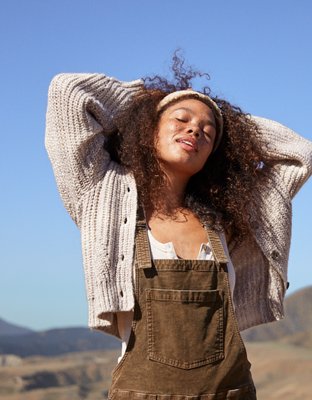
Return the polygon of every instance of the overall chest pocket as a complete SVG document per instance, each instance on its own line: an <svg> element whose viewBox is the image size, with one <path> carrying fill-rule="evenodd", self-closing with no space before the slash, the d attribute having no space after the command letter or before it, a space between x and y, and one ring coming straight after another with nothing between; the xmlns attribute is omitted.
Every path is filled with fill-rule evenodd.
<svg viewBox="0 0 312 400"><path fill-rule="evenodd" d="M200 291L192 290L176 290L154 289L146 289L147 330L148 338L148 355L149 359L175 367L185 369L191 369L215 362L224 358L224 341L222 292L215 290Z"/></svg>

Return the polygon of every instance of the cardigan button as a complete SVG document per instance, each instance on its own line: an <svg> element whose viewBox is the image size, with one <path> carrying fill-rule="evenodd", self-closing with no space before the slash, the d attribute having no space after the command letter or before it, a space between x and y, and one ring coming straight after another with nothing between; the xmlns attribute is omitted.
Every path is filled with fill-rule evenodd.
<svg viewBox="0 0 312 400"><path fill-rule="evenodd" d="M127 218L124 219L124 224L128 223L127 222Z"/></svg>
<svg viewBox="0 0 312 400"><path fill-rule="evenodd" d="M121 258L122 262L123 261L125 257L124 256L122 253Z"/></svg>
<svg viewBox="0 0 312 400"><path fill-rule="evenodd" d="M122 290L120 290L120 296L123 297L123 295L124 295Z"/></svg>
<svg viewBox="0 0 312 400"><path fill-rule="evenodd" d="M127 186L127 191L130 192L130 188L128 187Z"/></svg>
<svg viewBox="0 0 312 400"><path fill-rule="evenodd" d="M278 261L280 259L280 255L278 251L277 250L273 250L275 251L272 251L271 256L274 261Z"/></svg>

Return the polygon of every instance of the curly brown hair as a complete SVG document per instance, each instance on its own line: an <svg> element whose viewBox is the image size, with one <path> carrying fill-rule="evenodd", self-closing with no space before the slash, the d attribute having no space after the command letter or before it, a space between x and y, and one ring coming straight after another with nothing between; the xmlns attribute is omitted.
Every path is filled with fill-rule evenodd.
<svg viewBox="0 0 312 400"><path fill-rule="evenodd" d="M221 142L216 151L210 155L202 170L190 178L186 189L184 206L192 210L205 223L217 230L221 225L230 236L235 236L235 241L240 242L249 230L249 221L250 217L246 212L247 206L251 200L251 193L256 185L260 185L270 166L258 137L260 133L256 124L251 118L238 107L221 98L211 96L209 87L205 87L201 92L209 95L217 104L221 110L224 122L223 135ZM144 88L133 100L120 119L118 127L119 131L117 135L112 135L107 144L114 158L126 167L133 175L136 181L140 201L144 207L159 210L165 197L166 185L166 179L158 161L155 146L155 138L161 113L157 112L157 106L160 100L170 92L190 88L193 77L208 76L184 65L184 60L174 53L172 69L174 73L175 84L159 76L144 79Z"/></svg>

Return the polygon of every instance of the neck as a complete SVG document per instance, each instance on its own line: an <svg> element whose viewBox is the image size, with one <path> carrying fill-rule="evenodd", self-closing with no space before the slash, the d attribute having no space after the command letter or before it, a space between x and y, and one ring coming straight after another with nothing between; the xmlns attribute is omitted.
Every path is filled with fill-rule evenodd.
<svg viewBox="0 0 312 400"><path fill-rule="evenodd" d="M184 177L177 176L177 174L173 175L166 173L166 177L167 181L165 195L161 202L157 208L157 210L153 210L152 214L172 216L174 217L184 208L185 192L187 184L189 179Z"/></svg>

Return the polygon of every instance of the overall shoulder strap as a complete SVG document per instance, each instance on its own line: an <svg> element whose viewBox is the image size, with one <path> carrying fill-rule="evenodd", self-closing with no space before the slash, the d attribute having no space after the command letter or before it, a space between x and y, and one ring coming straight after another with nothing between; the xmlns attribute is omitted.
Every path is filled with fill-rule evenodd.
<svg viewBox="0 0 312 400"><path fill-rule="evenodd" d="M139 269L143 268L143 269L152 267L151 254L147 231L146 221L143 208L139 203L137 211L136 233L135 246L135 250L137 266Z"/></svg>
<svg viewBox="0 0 312 400"><path fill-rule="evenodd" d="M218 264L223 263L227 263L228 259L225 253L223 245L221 241L220 236L217 232L205 226L205 227L207 234L209 243L215 260Z"/></svg>

